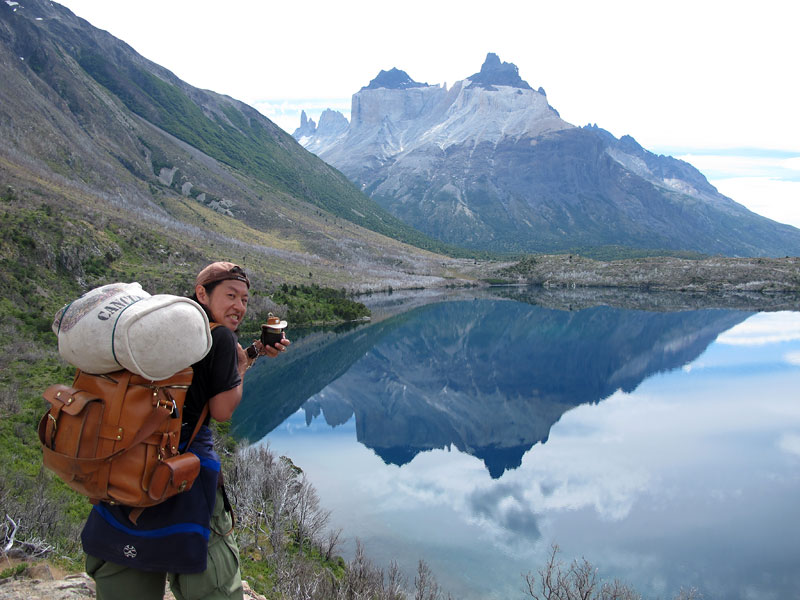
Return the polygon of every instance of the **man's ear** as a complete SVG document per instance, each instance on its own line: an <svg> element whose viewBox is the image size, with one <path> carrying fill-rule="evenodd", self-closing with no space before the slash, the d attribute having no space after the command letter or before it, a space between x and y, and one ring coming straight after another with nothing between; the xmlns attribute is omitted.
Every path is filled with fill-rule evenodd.
<svg viewBox="0 0 800 600"><path fill-rule="evenodd" d="M199 301L203 304L208 305L209 301L209 295L204 286L198 284L195 288L195 293Z"/></svg>

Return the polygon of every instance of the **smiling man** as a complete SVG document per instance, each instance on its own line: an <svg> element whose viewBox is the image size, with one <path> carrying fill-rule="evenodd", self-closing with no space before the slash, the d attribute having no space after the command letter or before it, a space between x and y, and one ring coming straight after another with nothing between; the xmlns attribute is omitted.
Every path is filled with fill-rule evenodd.
<svg viewBox="0 0 800 600"><path fill-rule="evenodd" d="M265 347L258 340L253 343L253 358L249 358L238 342L236 333L246 313L249 299L250 281L242 268L230 262L215 262L204 268L196 278L194 299L205 309L210 321L222 325L212 331L212 347L210 352L198 365L194 365L195 378L187 396L186 412L189 417L196 410L195 423L206 400L208 401L210 416L218 421L228 421L241 400L244 373L258 356L264 354L273 357L286 348L280 344L275 347ZM203 384L204 398L196 399L193 393L194 383ZM205 363L214 367L210 370L197 368Z"/></svg>
<svg viewBox="0 0 800 600"><path fill-rule="evenodd" d="M196 278L194 299L202 306L211 322L217 324L212 330L212 347L203 359L193 365L193 378L187 394L182 417L181 450L188 443L199 420L204 420L188 450L201 457L201 474L190 489L136 515L127 507L101 503L93 509L82 534L83 548L87 554L86 571L96 580L97 600L159 600L163 598L167 576L176 600L240 600L243 595L237 546L232 534L233 524L229 503L221 483L220 460L214 449L213 436L208 426L211 419L228 421L241 401L244 372L261 355L276 356L291 343L285 339L267 348L257 339L247 352L240 346L236 333L247 311L250 282L243 269L230 262L215 262L204 268Z"/></svg>

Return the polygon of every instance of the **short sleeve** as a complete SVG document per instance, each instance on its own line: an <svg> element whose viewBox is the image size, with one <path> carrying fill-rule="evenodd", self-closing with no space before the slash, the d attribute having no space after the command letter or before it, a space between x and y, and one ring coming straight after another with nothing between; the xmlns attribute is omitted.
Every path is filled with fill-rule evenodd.
<svg viewBox="0 0 800 600"><path fill-rule="evenodd" d="M207 369L207 389L208 399L218 394L234 388L241 383L241 377L238 372L238 340L234 332L223 326L218 326L212 332L212 347L209 353L210 359Z"/></svg>
<svg viewBox="0 0 800 600"><path fill-rule="evenodd" d="M238 371L238 339L234 332L223 326L217 326L212 331L212 345L208 354L202 359L193 365L193 376L191 385L187 393L184 409L183 422L189 425L192 431L204 407L210 399L218 394L237 387L242 381Z"/></svg>

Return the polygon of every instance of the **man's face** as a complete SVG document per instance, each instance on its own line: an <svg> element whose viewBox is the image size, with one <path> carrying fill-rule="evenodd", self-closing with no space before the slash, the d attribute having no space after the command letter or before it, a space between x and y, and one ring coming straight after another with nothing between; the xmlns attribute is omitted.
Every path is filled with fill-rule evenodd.
<svg viewBox="0 0 800 600"><path fill-rule="evenodd" d="M237 330L245 315L249 298L248 287L244 282L236 280L224 280L214 287L209 295L202 286L197 286L196 290L198 299L208 307L214 321L219 323L233 331Z"/></svg>

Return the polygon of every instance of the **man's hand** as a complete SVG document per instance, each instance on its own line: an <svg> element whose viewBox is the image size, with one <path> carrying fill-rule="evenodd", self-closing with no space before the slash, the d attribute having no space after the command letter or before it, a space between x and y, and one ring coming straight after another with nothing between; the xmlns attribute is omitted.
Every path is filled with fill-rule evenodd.
<svg viewBox="0 0 800 600"><path fill-rule="evenodd" d="M253 344L258 351L260 355L265 355L271 358L278 356L282 351L283 353L292 342L284 337L279 344L278 342L273 346L265 346L260 340L256 340Z"/></svg>

